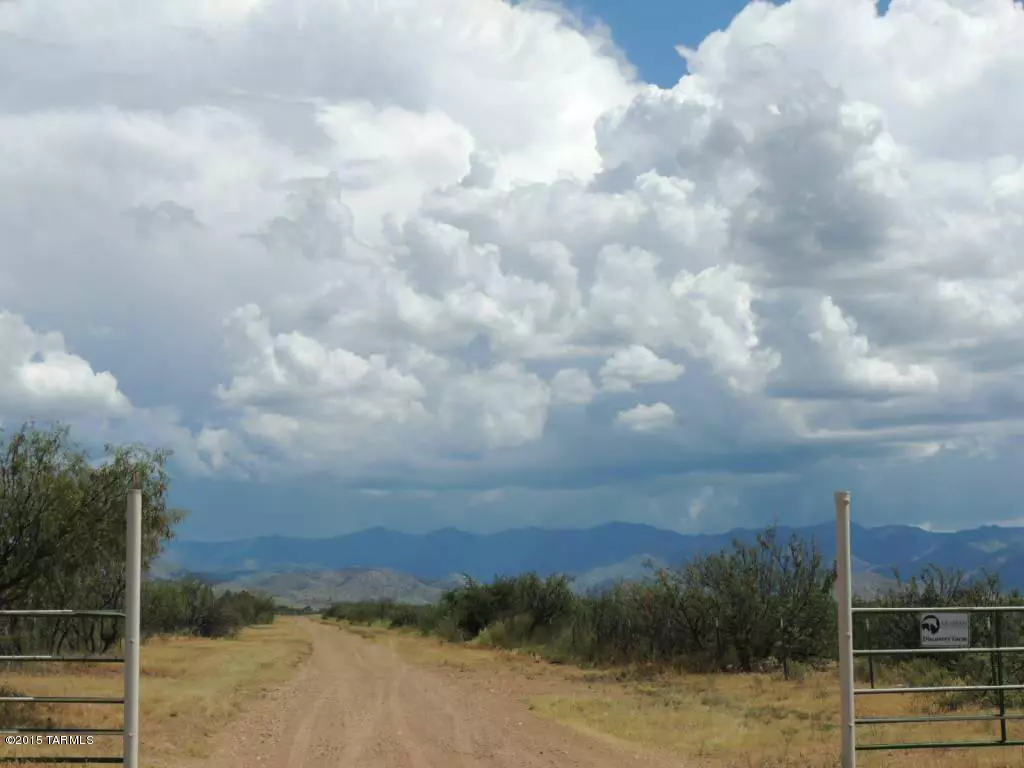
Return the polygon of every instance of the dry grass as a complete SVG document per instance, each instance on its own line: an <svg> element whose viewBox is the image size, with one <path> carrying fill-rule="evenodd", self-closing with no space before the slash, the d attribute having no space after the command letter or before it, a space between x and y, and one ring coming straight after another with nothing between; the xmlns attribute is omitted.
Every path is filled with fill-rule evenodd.
<svg viewBox="0 0 1024 768"><path fill-rule="evenodd" d="M698 760L701 766L836 766L839 740L838 711L838 681L835 672L818 672L798 682L765 675L664 675L647 681L614 681L608 690L533 697L530 703L536 712L570 725L621 740L655 747ZM965 768L1024 766L1022 748L1009 748L945 751L894 751L859 754L859 766L947 766ZM991 723L945 723L938 724L871 726L857 729L860 743L950 740L993 740L998 727ZM875 696L858 700L858 716L909 716L925 713L930 703L921 696ZM1015 738L1011 722L1009 737Z"/></svg>
<svg viewBox="0 0 1024 768"><path fill-rule="evenodd" d="M503 667L515 669L528 679L539 674L546 674L548 665L543 663L537 656L513 650L495 649L471 643L463 645L449 643L434 636L423 636L412 630L407 629L395 630L389 629L385 623L377 623L368 626L330 620L321 620L328 625L338 627L372 642L388 644L408 662L442 667L470 672L476 670L492 670L499 662ZM568 671L575 668L564 668ZM543 668L536 669L541 664Z"/></svg>
<svg viewBox="0 0 1024 768"><path fill-rule="evenodd" d="M352 626L346 628L376 642L389 642L407 661L455 669L496 681L514 676L525 683L502 686L525 699L533 712L604 739L656 748L680 756L689 768L831 768L838 766L839 730L837 673L833 670L810 673L802 680L785 681L778 675L711 675L657 674L644 669L595 671L545 663L528 654L449 644L407 632ZM935 768L1024 768L1024 748L1007 747L943 751L923 750L858 753L858 765L867 768ZM998 736L998 723L946 723L897 726L858 727L860 743L950 740L992 740ZM858 716L907 716L935 713L935 698L898 695L858 697ZM1024 721L1008 723L1008 738L1024 739Z"/></svg>
<svg viewBox="0 0 1024 768"><path fill-rule="evenodd" d="M232 640L210 640L190 638L164 638L144 644L141 659L141 764L149 768L170 768L186 760L205 757L214 744L211 737L223 730L247 700L259 695L267 688L286 680L311 648L308 636L299 621L285 617L268 626L248 628ZM121 665L64 665L64 669L54 670L55 665L0 670L0 686L30 695L120 696L122 688ZM47 705L8 711L8 717L31 716L37 720L50 720L63 727L121 728L122 712L118 705ZM95 737L94 745L11 747L0 744L0 755L29 756L58 755L121 755L121 737Z"/></svg>

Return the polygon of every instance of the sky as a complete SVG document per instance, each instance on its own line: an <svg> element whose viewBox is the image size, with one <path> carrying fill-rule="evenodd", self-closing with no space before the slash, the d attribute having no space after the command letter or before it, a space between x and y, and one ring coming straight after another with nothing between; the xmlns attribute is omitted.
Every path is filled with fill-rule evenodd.
<svg viewBox="0 0 1024 768"><path fill-rule="evenodd" d="M15 0L0 7L0 421L61 420L85 444L138 442L174 450L172 501L191 510L179 536L210 541L269 534L326 536L377 526L409 531L589 526L620 519L691 533L830 520L833 490L851 490L855 522L952 529L1024 519L1016 483L1024 442L1024 260L1024 45L1024 8L1008 0L893 0L883 14L871 0L670 3L353 0Z"/></svg>

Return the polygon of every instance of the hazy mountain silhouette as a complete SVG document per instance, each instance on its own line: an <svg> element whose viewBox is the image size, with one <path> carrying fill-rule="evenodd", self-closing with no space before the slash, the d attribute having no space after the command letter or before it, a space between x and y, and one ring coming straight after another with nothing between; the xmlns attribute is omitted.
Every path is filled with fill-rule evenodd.
<svg viewBox="0 0 1024 768"><path fill-rule="evenodd" d="M529 571L541 574L566 573L601 583L603 575L629 577L646 557L671 566L730 546L733 538L753 543L759 531L741 529L714 535L683 535L646 525L616 522L586 529L516 529L490 534L475 534L448 528L425 534L411 534L376 528L326 539L308 539L274 536L227 542L172 541L156 568L161 575L185 570L235 577L243 573L365 569L391 569L431 583L462 572L480 580ZM975 574L985 571L998 573L1007 587L1024 587L1024 528L984 527L967 531L936 533L909 526L854 527L852 536L855 573L890 577L895 566L907 578L931 563ZM830 523L800 528L778 527L781 537L796 535L815 541L828 561L835 557L835 526Z"/></svg>

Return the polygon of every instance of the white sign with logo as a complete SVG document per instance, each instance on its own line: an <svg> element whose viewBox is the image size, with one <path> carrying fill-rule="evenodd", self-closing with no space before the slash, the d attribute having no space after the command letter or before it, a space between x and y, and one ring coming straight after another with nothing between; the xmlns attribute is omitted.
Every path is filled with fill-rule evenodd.
<svg viewBox="0 0 1024 768"><path fill-rule="evenodd" d="M963 648L970 647L970 625L968 613L951 613L937 612L920 614L920 643L922 648Z"/></svg>

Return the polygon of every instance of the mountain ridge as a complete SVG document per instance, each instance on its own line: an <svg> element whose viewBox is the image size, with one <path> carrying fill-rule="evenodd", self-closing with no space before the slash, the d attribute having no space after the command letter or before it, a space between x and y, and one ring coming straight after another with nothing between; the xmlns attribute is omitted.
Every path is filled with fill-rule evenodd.
<svg viewBox="0 0 1024 768"><path fill-rule="evenodd" d="M238 576L253 572L342 571L349 569L382 569L410 575L427 584L461 572L481 580L533 570L543 575L563 572L580 578L598 568L613 571L641 556L672 566L699 555L720 551L736 540L751 544L764 529L737 528L718 534L682 534L645 524L615 521L588 528L521 528L491 533L473 533L450 527L421 534L400 532L380 526L329 538L292 537L277 535L216 542L172 540L157 562L157 572L187 571ZM1024 587L1024 528L988 525L956 532L932 532L913 526L889 524L874 528L852 524L851 537L855 572L889 576L895 568L902 576L913 575L930 563L974 575L986 571L999 573L1006 587ZM775 529L783 540L795 535L815 541L826 561L835 558L835 527L831 522L799 527L780 525Z"/></svg>

